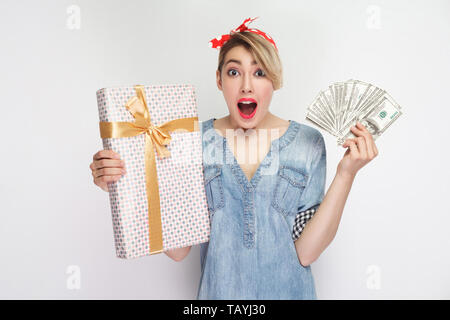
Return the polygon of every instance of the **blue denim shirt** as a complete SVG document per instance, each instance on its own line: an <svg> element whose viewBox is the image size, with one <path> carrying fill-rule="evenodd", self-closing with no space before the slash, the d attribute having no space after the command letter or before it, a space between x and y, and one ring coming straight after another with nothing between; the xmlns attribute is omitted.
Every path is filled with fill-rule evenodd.
<svg viewBox="0 0 450 320"><path fill-rule="evenodd" d="M316 299L315 283L309 266L305 267L300 264L292 237L292 231L296 213L318 206L323 199L326 176L326 152L323 137L318 130L291 120L288 128L282 136L272 141L269 152L260 164L252 179L248 180L233 154L225 138L213 128L213 118L202 123L203 163L205 186L211 226L210 242L201 244L201 277L196 299Z"/></svg>

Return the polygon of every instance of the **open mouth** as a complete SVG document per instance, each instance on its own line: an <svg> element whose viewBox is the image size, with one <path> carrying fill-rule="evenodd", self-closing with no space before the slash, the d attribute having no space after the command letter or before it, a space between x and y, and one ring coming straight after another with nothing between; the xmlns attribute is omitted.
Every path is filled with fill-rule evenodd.
<svg viewBox="0 0 450 320"><path fill-rule="evenodd" d="M256 112L257 107L257 103L256 102L246 101L241 101L243 102L238 102L238 109L241 116L247 119L252 118Z"/></svg>

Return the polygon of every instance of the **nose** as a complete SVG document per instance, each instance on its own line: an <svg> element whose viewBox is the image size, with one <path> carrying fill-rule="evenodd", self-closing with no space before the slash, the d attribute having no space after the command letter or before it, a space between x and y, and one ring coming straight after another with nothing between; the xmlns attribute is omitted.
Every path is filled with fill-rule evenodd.
<svg viewBox="0 0 450 320"><path fill-rule="evenodd" d="M241 90L242 93L249 93L253 92L253 88L252 84L251 75L250 77L247 73L243 78Z"/></svg>

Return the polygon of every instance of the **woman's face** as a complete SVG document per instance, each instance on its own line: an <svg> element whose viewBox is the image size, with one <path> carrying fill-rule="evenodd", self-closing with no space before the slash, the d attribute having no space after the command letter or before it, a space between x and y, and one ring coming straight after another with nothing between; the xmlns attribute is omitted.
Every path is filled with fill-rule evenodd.
<svg viewBox="0 0 450 320"><path fill-rule="evenodd" d="M250 52L246 50L243 46L237 46L232 49L226 54L221 75L217 69L216 75L218 88L223 92L230 114L230 119L232 126L247 129L256 127L267 115L273 92L273 85L271 80L267 78L264 71L256 62ZM242 99L253 102L249 104L243 104Z"/></svg>

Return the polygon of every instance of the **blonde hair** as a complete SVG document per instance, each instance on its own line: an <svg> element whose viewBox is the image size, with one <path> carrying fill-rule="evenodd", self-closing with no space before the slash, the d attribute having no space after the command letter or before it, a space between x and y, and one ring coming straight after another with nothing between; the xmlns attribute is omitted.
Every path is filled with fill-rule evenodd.
<svg viewBox="0 0 450 320"><path fill-rule="evenodd" d="M256 61L263 69L267 76L273 83L274 90L277 90L281 88L283 84L282 77L282 66L280 58L277 51L273 45L273 44L261 36L252 32L238 32L232 34L230 39L221 47L218 60L218 72L221 74L226 54L233 48L238 46L242 46L250 52Z"/></svg>

